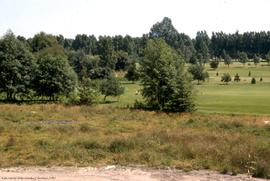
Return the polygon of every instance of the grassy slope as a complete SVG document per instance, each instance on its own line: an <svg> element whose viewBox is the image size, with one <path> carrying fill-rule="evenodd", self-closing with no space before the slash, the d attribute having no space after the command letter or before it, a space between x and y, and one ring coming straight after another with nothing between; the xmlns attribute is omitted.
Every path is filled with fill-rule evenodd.
<svg viewBox="0 0 270 181"><path fill-rule="evenodd" d="M264 123L270 117L217 115L189 114L170 114L124 109L119 109L101 105L94 107L75 106L67 107L60 105L24 105L20 106L14 105L0 105L0 166L37 165L64 165L93 166L109 164L132 165L130 164L153 166L168 166L183 169L211 169L226 172L246 173L248 168L253 167L257 176L266 177L270 172L270 127ZM54 124L60 120L74 120L73 124ZM47 124L46 120L57 120L52 124Z"/></svg>

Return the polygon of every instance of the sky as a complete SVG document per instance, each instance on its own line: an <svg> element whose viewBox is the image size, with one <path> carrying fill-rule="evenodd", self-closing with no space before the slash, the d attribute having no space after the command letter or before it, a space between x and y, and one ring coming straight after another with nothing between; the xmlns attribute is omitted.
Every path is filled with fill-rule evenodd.
<svg viewBox="0 0 270 181"><path fill-rule="evenodd" d="M28 38L41 31L56 35L61 34L68 38L73 38L78 34L94 34L95 36L104 35L129 35L136 37L149 32L152 25L166 17L171 18L173 25L179 32L187 34L193 38L196 36L196 32L200 30L206 30L209 35L213 32L222 31L228 33L233 33L238 30L241 33L247 31L270 31L270 0L0 0L0 35L3 35L9 28L17 35L21 35Z"/></svg>

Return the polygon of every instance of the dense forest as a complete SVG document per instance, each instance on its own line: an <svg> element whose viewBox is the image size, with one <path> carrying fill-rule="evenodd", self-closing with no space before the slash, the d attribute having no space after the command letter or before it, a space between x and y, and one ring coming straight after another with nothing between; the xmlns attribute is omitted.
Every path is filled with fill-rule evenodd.
<svg viewBox="0 0 270 181"><path fill-rule="evenodd" d="M229 65L233 60L245 63L251 59L258 63L263 59L270 62L270 32L251 32L228 34L221 32L212 33L211 37L204 31L199 31L194 39L183 33L179 33L174 27L171 20L166 17L161 21L153 25L149 33L145 34L141 37L132 37L128 35L124 36L118 35L112 37L108 36L99 36L98 38L93 35L79 34L73 39L66 38L62 35L52 35L41 32L28 39L22 36L15 36L10 30L0 39L0 90L5 96L7 101L24 100L56 100L63 96L72 97L75 102L86 103L92 103L98 92L105 96L118 96L124 91L113 73L117 71L127 72L126 77L128 80L135 81L139 79L139 75L138 71L140 64L143 64L145 59L147 46L150 40L157 39L163 39L164 42L158 42L162 47L156 51L167 50L174 56L179 56L182 62L194 64L203 64L212 61L223 61ZM70 92L78 91L75 97ZM169 45L169 49L165 46Z"/></svg>

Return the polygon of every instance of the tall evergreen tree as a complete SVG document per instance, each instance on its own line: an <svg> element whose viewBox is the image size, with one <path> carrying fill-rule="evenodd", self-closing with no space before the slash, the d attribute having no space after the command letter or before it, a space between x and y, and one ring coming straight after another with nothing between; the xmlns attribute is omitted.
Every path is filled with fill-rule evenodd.
<svg viewBox="0 0 270 181"><path fill-rule="evenodd" d="M201 63L205 63L209 62L210 56L210 40L206 32L207 31L201 31L197 32L197 35L195 39L195 48L198 55L199 53L202 60L200 60Z"/></svg>

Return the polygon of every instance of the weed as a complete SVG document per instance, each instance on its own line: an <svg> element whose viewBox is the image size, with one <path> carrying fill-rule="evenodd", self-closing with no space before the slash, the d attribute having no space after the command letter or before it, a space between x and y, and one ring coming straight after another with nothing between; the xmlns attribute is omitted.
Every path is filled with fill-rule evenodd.
<svg viewBox="0 0 270 181"><path fill-rule="evenodd" d="M109 150L113 153L120 153L125 151L129 151L133 149L134 149L135 145L134 142L133 142L130 140L121 140L123 139L119 140L121 139L112 141L109 147Z"/></svg>
<svg viewBox="0 0 270 181"><path fill-rule="evenodd" d="M7 141L5 146L7 149L11 147L15 146L15 139L13 137L9 137Z"/></svg>
<svg viewBox="0 0 270 181"><path fill-rule="evenodd" d="M92 131L91 130L91 128L87 125L89 124L81 124L79 130L80 128L80 131L85 133L86 132Z"/></svg>
<svg viewBox="0 0 270 181"><path fill-rule="evenodd" d="M103 146L99 143L97 141L89 140L83 140L81 141L82 140L75 142L75 145L77 145L81 146L86 149L96 149L103 148Z"/></svg>
<svg viewBox="0 0 270 181"><path fill-rule="evenodd" d="M0 124L0 134L4 132L5 129L3 125L2 127Z"/></svg>

